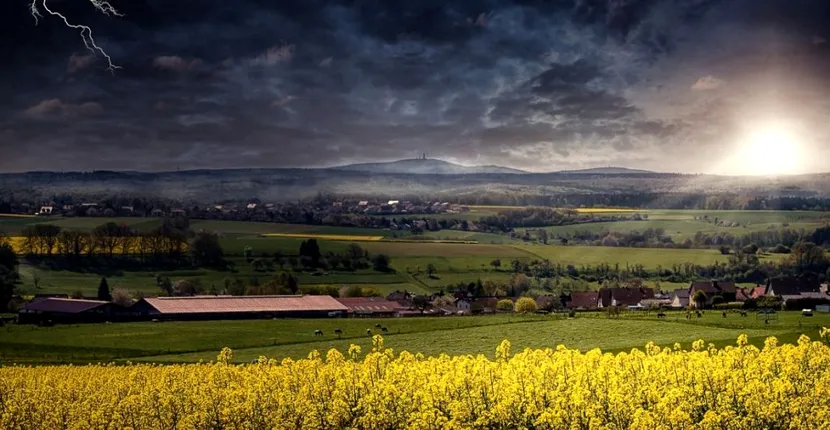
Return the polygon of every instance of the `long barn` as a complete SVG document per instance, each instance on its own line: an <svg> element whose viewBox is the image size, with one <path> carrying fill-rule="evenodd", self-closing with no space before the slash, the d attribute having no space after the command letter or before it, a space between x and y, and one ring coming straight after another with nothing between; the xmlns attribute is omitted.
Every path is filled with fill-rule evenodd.
<svg viewBox="0 0 830 430"><path fill-rule="evenodd" d="M144 298L131 307L147 319L170 320L206 320L270 318L311 318L344 317L349 309L330 296L292 295L273 295L271 296L201 296Z"/></svg>

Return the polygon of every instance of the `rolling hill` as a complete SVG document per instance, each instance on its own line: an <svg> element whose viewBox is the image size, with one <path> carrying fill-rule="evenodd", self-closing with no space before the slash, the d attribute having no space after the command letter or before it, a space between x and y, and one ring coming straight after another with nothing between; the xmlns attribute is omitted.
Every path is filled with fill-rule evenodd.
<svg viewBox="0 0 830 430"><path fill-rule="evenodd" d="M349 171L375 173L408 174L521 174L528 173L521 170L510 168L490 165L482 166L467 166L456 164L441 160L435 159L407 159L391 162L367 163L353 164L329 168L329 170Z"/></svg>

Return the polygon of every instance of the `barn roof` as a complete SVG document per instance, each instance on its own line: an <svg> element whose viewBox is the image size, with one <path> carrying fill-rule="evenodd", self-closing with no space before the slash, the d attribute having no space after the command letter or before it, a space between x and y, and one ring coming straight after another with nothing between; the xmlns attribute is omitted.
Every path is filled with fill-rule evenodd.
<svg viewBox="0 0 830 430"><path fill-rule="evenodd" d="M571 299L568 304L568 308L595 308L598 306L598 302L599 292L575 292L571 294Z"/></svg>
<svg viewBox="0 0 830 430"><path fill-rule="evenodd" d="M618 305L635 305L639 303L644 299L654 299L654 291L650 288L616 288L603 288L599 290L599 300L601 300L603 306L611 306L614 299Z"/></svg>
<svg viewBox="0 0 830 430"><path fill-rule="evenodd" d="M144 301L162 314L189 314L222 313L271 312L314 311L347 311L347 307L340 303L330 296L292 295L286 295L280 296L273 295L269 296L205 296L145 298Z"/></svg>
<svg viewBox="0 0 830 430"><path fill-rule="evenodd" d="M817 278L804 276L806 277L781 277L769 279L768 286L765 293L770 293L770 288L775 295L796 295L808 293L815 293L820 292L820 284Z"/></svg>
<svg viewBox="0 0 830 430"><path fill-rule="evenodd" d="M701 290L708 294L713 295L727 293L737 293L737 289L735 283L730 281L722 281L713 280L709 281L703 281L693 282L690 287L690 293L693 289L694 291Z"/></svg>
<svg viewBox="0 0 830 430"><path fill-rule="evenodd" d="M346 307L347 307L350 312L394 312L401 308L401 305L397 302L378 297L352 297L350 298L336 298L335 300Z"/></svg>
<svg viewBox="0 0 830 430"><path fill-rule="evenodd" d="M109 304L109 302L104 301L61 298L42 298L29 303L23 307L23 311L53 312L58 313L79 313L101 306Z"/></svg>

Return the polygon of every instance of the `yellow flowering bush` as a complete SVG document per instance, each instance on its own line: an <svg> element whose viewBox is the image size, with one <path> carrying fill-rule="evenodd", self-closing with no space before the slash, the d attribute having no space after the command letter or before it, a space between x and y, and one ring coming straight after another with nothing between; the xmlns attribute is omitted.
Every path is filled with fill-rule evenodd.
<svg viewBox="0 0 830 430"><path fill-rule="evenodd" d="M508 340L499 344L494 361L481 355L426 357L405 352L396 354L376 335L372 350L363 355L356 345L345 355L334 349L324 355L313 351L306 360L269 360L263 357L249 364L231 365L233 353L225 348L216 362L184 365L104 365L0 368L0 429L331 429L354 428L377 429L403 428L426 429L484 428L610 429L826 429L830 423L830 347L803 336L796 345L781 345L771 337L762 349L749 345L743 335L734 346L718 349L699 340L692 349L662 348L651 343L646 348L616 355L595 350L583 353L560 346L554 349L512 351Z"/></svg>

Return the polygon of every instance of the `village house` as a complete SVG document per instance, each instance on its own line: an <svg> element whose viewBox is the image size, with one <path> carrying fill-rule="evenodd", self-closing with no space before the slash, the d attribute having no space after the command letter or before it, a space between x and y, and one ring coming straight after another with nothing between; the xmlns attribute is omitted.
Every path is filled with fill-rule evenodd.
<svg viewBox="0 0 830 430"><path fill-rule="evenodd" d="M457 310L466 311L470 311L472 307L472 301L468 299L464 298L460 298L455 301L455 306Z"/></svg>
<svg viewBox="0 0 830 430"><path fill-rule="evenodd" d="M723 298L723 302L730 302L735 301L737 289L734 283L735 282L711 280L712 281L700 281L691 283L689 289L689 296L691 304L695 306L694 298L697 291L703 291L706 296L706 305L711 305L714 297L719 296Z"/></svg>
<svg viewBox="0 0 830 430"><path fill-rule="evenodd" d="M654 299L654 290L650 288L600 288L598 295L597 307L602 308L614 306L641 306L642 299Z"/></svg>
<svg viewBox="0 0 830 430"><path fill-rule="evenodd" d="M406 291L396 291L387 295L386 299L397 303L403 308L407 309L413 307L413 300L414 296L410 293Z"/></svg>
<svg viewBox="0 0 830 430"><path fill-rule="evenodd" d="M688 308L690 301L689 289L682 288L684 289L677 289L673 291L672 296L671 304L669 305L673 308L678 309Z"/></svg>

